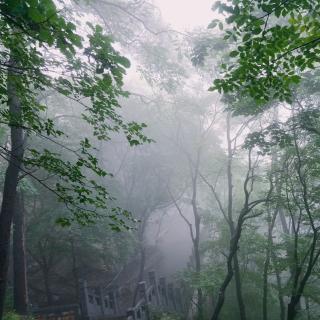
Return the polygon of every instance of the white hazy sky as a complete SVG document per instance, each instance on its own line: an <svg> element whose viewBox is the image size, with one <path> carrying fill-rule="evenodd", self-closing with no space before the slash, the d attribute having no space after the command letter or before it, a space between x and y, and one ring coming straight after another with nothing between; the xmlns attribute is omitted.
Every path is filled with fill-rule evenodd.
<svg viewBox="0 0 320 320"><path fill-rule="evenodd" d="M211 11L211 8L215 0L155 0L155 4L159 7L162 13L163 19L168 23L174 28L180 31L187 29L191 29L195 27L200 26L206 27L214 18L214 12Z"/></svg>

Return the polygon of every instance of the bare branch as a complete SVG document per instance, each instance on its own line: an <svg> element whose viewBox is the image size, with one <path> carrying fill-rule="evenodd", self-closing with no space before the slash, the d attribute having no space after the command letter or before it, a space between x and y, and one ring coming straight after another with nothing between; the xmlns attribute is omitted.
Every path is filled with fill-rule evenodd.
<svg viewBox="0 0 320 320"><path fill-rule="evenodd" d="M189 228L191 238L194 243L195 239L192 224L190 222L183 213L182 210L178 204L176 200L173 196L171 192L169 186L167 189L170 196L174 205L177 210L179 214L188 226Z"/></svg>
<svg viewBox="0 0 320 320"><path fill-rule="evenodd" d="M218 206L220 210L224 217L224 218L229 225L230 222L228 218L224 208L223 207L222 203L215 189L216 187L216 185L212 185L200 172L199 174L201 178L207 185L211 191L214 196L215 199L218 204Z"/></svg>

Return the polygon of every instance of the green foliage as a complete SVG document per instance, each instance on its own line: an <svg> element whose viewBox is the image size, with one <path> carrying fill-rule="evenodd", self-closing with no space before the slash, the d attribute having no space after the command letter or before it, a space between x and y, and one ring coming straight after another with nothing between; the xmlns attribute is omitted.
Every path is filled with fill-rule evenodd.
<svg viewBox="0 0 320 320"><path fill-rule="evenodd" d="M14 312L8 312L4 314L3 319L4 320L31 320L35 319L33 317L28 315L29 316L21 316Z"/></svg>
<svg viewBox="0 0 320 320"><path fill-rule="evenodd" d="M48 190L37 185L37 194L24 194L24 204L28 211L26 218L26 242L28 250L28 279L32 286L30 290L30 299L40 305L48 304L44 293L46 289L43 272L47 272L48 282L52 292L59 292L59 300L62 304L79 302L76 289L79 279L83 277L88 281L108 283L119 271L133 252L135 244L132 232L119 233L110 231L110 222L108 218L100 217L96 219L97 223L83 227L75 224L66 229L54 224L55 220L68 215L68 211L64 204L56 202L55 196Z"/></svg>
<svg viewBox="0 0 320 320"><path fill-rule="evenodd" d="M151 317L152 320L180 320L181 318L182 317L174 313L170 312L165 313L160 311L156 309L152 309L151 307L150 311Z"/></svg>
<svg viewBox="0 0 320 320"><path fill-rule="evenodd" d="M4 320L19 320L22 318L19 315L13 312L8 312L4 314L3 319Z"/></svg>
<svg viewBox="0 0 320 320"><path fill-rule="evenodd" d="M4 308L4 309L7 314L11 314L14 313L13 310L13 289L12 287L8 287L8 288L5 299Z"/></svg>
<svg viewBox="0 0 320 320"><path fill-rule="evenodd" d="M204 67L205 63L206 57L208 57L210 52L214 51L216 55L217 54L222 53L226 50L227 46L227 44L223 40L216 36L214 37L210 34L211 35L203 34L199 34L201 35L197 35L193 40L193 44L192 42L193 48L191 54L191 60L193 65L196 66L200 66ZM215 21L214 19L215 23L218 23Z"/></svg>
<svg viewBox="0 0 320 320"><path fill-rule="evenodd" d="M318 66L320 49L319 26L320 4L318 0L307 0L281 1L265 0L261 1L233 0L226 3L217 0L214 9L227 14L226 22L231 26L226 32L224 39L230 41L231 45L236 47L229 54L232 61L222 68L222 78L214 80L211 90L227 93L236 91L238 96L251 96L256 102L257 107L273 99L290 102L292 101L292 89L299 84L304 72Z"/></svg>
<svg viewBox="0 0 320 320"><path fill-rule="evenodd" d="M271 155L271 154L275 147L279 147L282 149L293 145L293 140L292 136L288 131L288 127L281 125L277 123L273 123L261 131L254 132L247 135L246 140L243 146L245 148L250 149L254 147L259 147L259 154L265 155L267 154Z"/></svg>
<svg viewBox="0 0 320 320"><path fill-rule="evenodd" d="M126 122L119 113L119 97L128 97L128 93L122 89L124 76L130 65L130 61L114 49L112 39L105 34L101 26L88 23L89 33L79 35L79 27L72 16L57 8L53 0L28 1L11 0L0 3L0 32L1 36L0 63L1 68L0 79L0 100L2 104L0 112L0 122L12 126L22 127L29 137L37 136L64 147L63 139L68 139L65 132L57 128L53 119L46 116L49 107L38 100L39 92L53 91L78 104L78 115L91 127L93 140L109 140L111 132L122 132L132 147L150 141L142 132L146 125L133 122ZM91 223L103 212L113 221L109 224L116 230L126 225L120 217L122 215L129 219L129 213L117 207L112 208L113 198L102 184L97 183L98 178L107 177L107 172L100 167L94 154L95 150L94 143L86 137L78 142L78 147L72 150L64 148L73 155L67 162L60 152L54 152L48 148L27 148L25 154L23 174L27 174L36 169L44 170L57 178L56 184L47 185L35 173L30 175L53 192L72 212L72 216L64 216L56 221L62 225L69 225L74 221L83 224ZM9 113L7 103L8 98L6 88L7 72L15 87L15 94L21 102L21 114L18 119ZM6 160L11 151L2 147L2 155Z"/></svg>

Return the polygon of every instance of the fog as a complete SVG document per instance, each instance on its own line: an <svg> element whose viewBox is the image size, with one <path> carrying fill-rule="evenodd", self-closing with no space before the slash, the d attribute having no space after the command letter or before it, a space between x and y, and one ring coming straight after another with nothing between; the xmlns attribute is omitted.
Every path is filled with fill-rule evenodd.
<svg viewBox="0 0 320 320"><path fill-rule="evenodd" d="M199 1L190 1L186 2L181 0L172 1L164 0L155 1L155 5L159 8L164 22L174 27L176 30L181 31L192 30L193 28L200 27L206 28L216 15L216 13L207 9L210 9L213 5L212 1L205 0ZM176 14L182 11L179 10L183 10L183 14Z"/></svg>
<svg viewBox="0 0 320 320"><path fill-rule="evenodd" d="M1 208L0 213L0 319L77 320L311 320L320 318L319 263L320 252L319 179L319 50L318 19L320 12L318 1L292 1L134 0L18 0L0 2L0 157Z"/></svg>

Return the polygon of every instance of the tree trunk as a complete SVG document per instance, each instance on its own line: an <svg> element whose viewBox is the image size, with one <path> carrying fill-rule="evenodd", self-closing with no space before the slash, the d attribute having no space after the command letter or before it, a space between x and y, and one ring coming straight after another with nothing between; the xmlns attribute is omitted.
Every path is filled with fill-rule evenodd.
<svg viewBox="0 0 320 320"><path fill-rule="evenodd" d="M243 226L246 220L250 218L249 214L253 209L257 205L263 202L267 202L272 192L272 184L270 184L270 189L267 198L259 201L249 202L250 196L250 190L248 190L248 182L252 179L251 154L249 150L249 167L244 183L244 190L245 196L243 208L241 210L235 225L234 233L230 239L229 248L229 252L227 256L227 273L222 284L219 289L217 298L216 303L214 307L213 314L210 320L218 320L221 311L224 303L226 290L230 283L232 279L234 274L233 265L234 258L237 252L242 231Z"/></svg>
<svg viewBox="0 0 320 320"><path fill-rule="evenodd" d="M231 136L230 137L231 131L231 113L229 112L227 116L227 144L228 148L227 171L228 193L228 208L227 206L228 221L230 232L231 239L235 233L235 228L233 218L233 177L232 172L233 152ZM241 279L240 270L237 252L235 252L233 259L234 276L235 278L236 293L239 311L240 320L246 320L246 313L245 306L243 298L242 291Z"/></svg>
<svg viewBox="0 0 320 320"><path fill-rule="evenodd" d="M278 213L278 208L276 208L276 209L272 216L270 212L268 212L268 235L266 252L266 256L264 265L263 278L263 291L262 312L262 316L263 320L267 320L268 318L268 310L267 306L268 298L268 274L271 258L271 254L273 241L272 240L274 224Z"/></svg>
<svg viewBox="0 0 320 320"><path fill-rule="evenodd" d="M13 221L13 262L14 284L14 309L18 314L23 315L27 314L28 299L27 286L26 263L25 245L24 222L24 217L23 198L21 193L17 194L15 211Z"/></svg>
<svg viewBox="0 0 320 320"><path fill-rule="evenodd" d="M268 233L268 241L267 254L266 261L268 261L268 267L271 262L273 263L276 277L276 282L278 294L278 298L280 310L280 320L285 320L285 315L286 315L284 298L282 292L282 287L281 272L277 265L277 257L273 249L274 249L273 236L273 230L277 217L279 216L281 223L283 232L286 234L289 234L289 229L280 202L277 202L276 208L270 224L269 220ZM275 174L276 194L279 195L281 194L282 186L283 182L282 171L279 167L279 157L276 149L274 149L272 153L272 160L271 169ZM278 110L276 107L274 110L274 122L278 123L279 119L278 114ZM265 269L264 278L265 281L264 286L267 285L267 269ZM267 303L265 300L263 307L267 312ZM265 297L267 297L267 292L264 292ZM262 313L266 313L264 309ZM267 320L267 314L265 318ZM288 248L288 246L285 247Z"/></svg>
<svg viewBox="0 0 320 320"><path fill-rule="evenodd" d="M311 320L310 307L309 299L308 297L304 298L306 299L306 306L307 316L307 320Z"/></svg>
<svg viewBox="0 0 320 320"><path fill-rule="evenodd" d="M222 284L219 289L218 295L211 320L217 320L219 319L219 315L223 306L225 299L225 294L226 290L230 283L232 279L234 274L233 265L234 256L236 253L238 249L238 244L241 236L241 232L243 221L242 217L244 213L241 213L239 219L237 227L235 230L235 235L231 238L230 243L229 253L227 259L227 275L226 275Z"/></svg>
<svg viewBox="0 0 320 320"><path fill-rule="evenodd" d="M288 304L287 315L287 320L291 320L295 319L295 318L297 314L297 310L296 306L298 305L300 298L296 297L292 297L290 303Z"/></svg>
<svg viewBox="0 0 320 320"><path fill-rule="evenodd" d="M240 269L239 265L237 252L236 252L233 259L234 273L235 282L237 299L238 302L239 314L241 320L245 320L246 319L246 315L245 306L242 294L242 287L241 282Z"/></svg>
<svg viewBox="0 0 320 320"><path fill-rule="evenodd" d="M300 282L297 288L291 296L290 301L288 305L287 312L287 320L291 320L295 319L296 315L298 314L298 310L300 310L300 301L305 287L312 273L313 268L317 261L319 257L320 253L320 251L317 251L317 253L314 257L314 252L316 244L317 244L316 240L318 236L317 233L314 237L314 238L310 255L309 262L307 268L307 269Z"/></svg>
<svg viewBox="0 0 320 320"><path fill-rule="evenodd" d="M192 238L194 254L195 262L195 270L198 276L200 275L201 269L201 259L199 245L200 241L201 223L201 218L198 211L197 202L197 184L199 172L201 149L199 147L197 154L197 156L194 170L194 174L192 178L192 198L191 203L193 212L195 228L195 234ZM203 313L203 293L201 288L197 288L197 319L202 320L204 316Z"/></svg>
<svg viewBox="0 0 320 320"><path fill-rule="evenodd" d="M266 256L263 273L263 288L262 307L262 318L263 320L267 320L268 319L267 308L268 290L268 273L270 262L270 252L268 247L267 249Z"/></svg>
<svg viewBox="0 0 320 320"><path fill-rule="evenodd" d="M76 252L74 244L74 240L72 237L70 240L71 247L72 265L72 272L74 281L75 295L75 299L76 301L80 301L80 295L79 280L79 275L77 261Z"/></svg>
<svg viewBox="0 0 320 320"><path fill-rule="evenodd" d="M148 212L148 209L145 209L142 215L144 218L141 225L139 229L138 238L140 246L140 265L137 282L133 297L132 303L132 307L134 307L137 301L139 290L139 282L143 281L144 272L146 259L146 249L144 241L144 237L146 228L148 223L148 220L150 216L150 212Z"/></svg>
<svg viewBox="0 0 320 320"><path fill-rule="evenodd" d="M296 226L292 228L295 237L294 254L295 265L294 268L293 285L292 285L290 301L288 307L287 320L293 320L296 316L300 308L301 298L303 293L320 255L320 249L318 248L319 230L314 224L312 216L315 212L313 212L314 208L309 204L312 203L312 198L309 194L307 186L306 178L304 175L304 171L301 157L297 141L296 133L294 130L294 138L296 152L297 162L295 169L297 173L302 190L301 189L304 208L307 214L313 235L312 236L312 240L309 247L306 251L306 254L302 261L299 261L298 256L298 242L299 230ZM305 272L303 273L304 268Z"/></svg>
<svg viewBox="0 0 320 320"><path fill-rule="evenodd" d="M44 267L42 270L44 283L45 291L46 295L47 305L49 306L53 304L53 297L51 289L50 281L49 276L49 271L48 269Z"/></svg>
<svg viewBox="0 0 320 320"><path fill-rule="evenodd" d="M275 264L275 269L277 284L278 296L280 311L280 320L285 320L285 304L284 299L282 293L282 288L280 272L278 269L277 265L276 267L277 259L275 254L272 249L271 254L271 255L273 262L274 266Z"/></svg>
<svg viewBox="0 0 320 320"><path fill-rule="evenodd" d="M21 119L21 105L19 97L17 95L17 83L19 80L19 76L9 67L8 73L7 86L8 104L10 115L11 147L11 151L8 157L8 166L6 170L3 191L3 197L0 214L0 319L2 318L4 310L5 295L9 262L10 234L14 212L19 174L22 162L24 152L23 139L23 130L19 124L19 120ZM15 65L13 59L11 59L10 64Z"/></svg>
<svg viewBox="0 0 320 320"><path fill-rule="evenodd" d="M196 272L199 275L201 271L201 260L199 246L199 239L196 239L193 244L194 251ZM197 318L198 320L202 320L204 316L203 313L203 293L201 288L198 288L197 291ZM198 227L199 229L200 227L200 220L199 218Z"/></svg>
<svg viewBox="0 0 320 320"><path fill-rule="evenodd" d="M137 285L134 293L132 307L134 307L137 302L137 299L139 291L139 283L144 280L143 279L145 264L146 257L145 253L145 249L143 245L141 245L140 254L140 269L139 271Z"/></svg>

